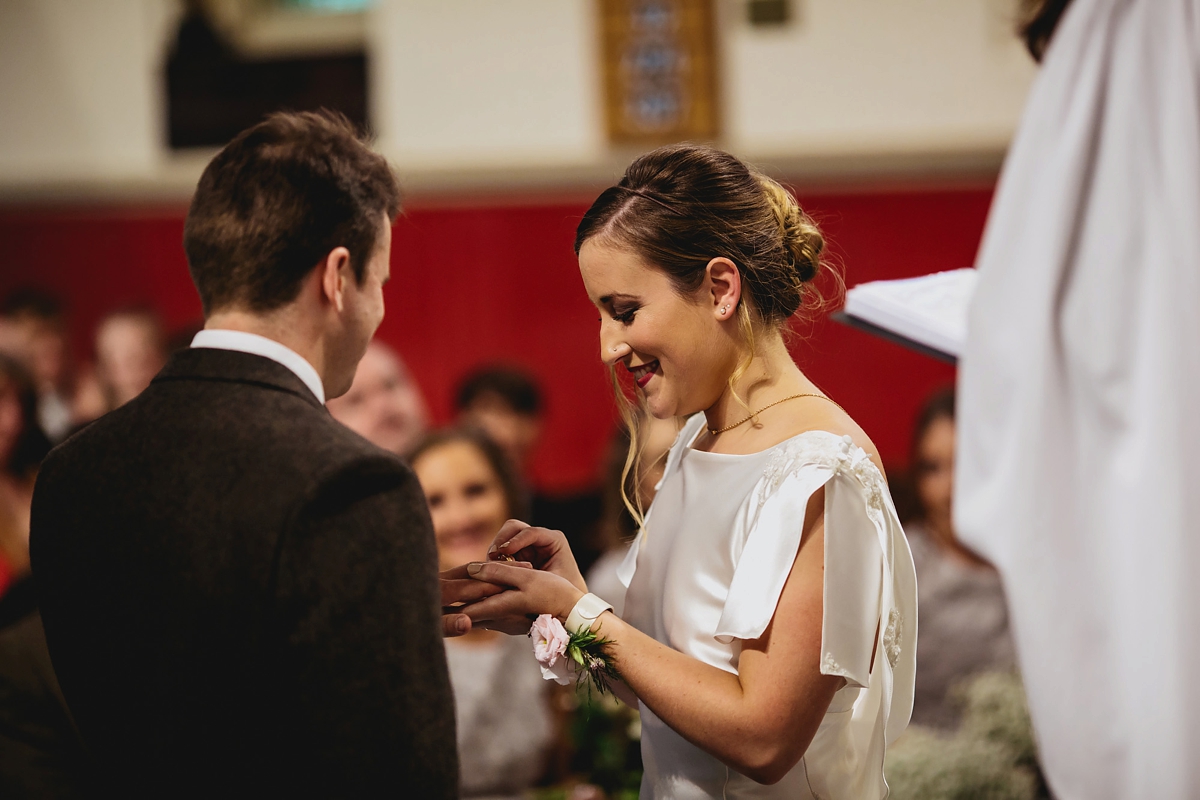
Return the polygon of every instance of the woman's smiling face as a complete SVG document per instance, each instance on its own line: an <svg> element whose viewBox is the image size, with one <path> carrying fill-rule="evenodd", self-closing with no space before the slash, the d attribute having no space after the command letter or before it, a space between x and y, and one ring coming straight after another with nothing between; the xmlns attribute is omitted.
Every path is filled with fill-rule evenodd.
<svg viewBox="0 0 1200 800"><path fill-rule="evenodd" d="M632 251L587 240L579 251L580 271L590 299L600 312L601 360L610 365L623 364L645 397L647 410L656 418L689 415L713 406L727 387L727 379L738 363L738 349L719 322L711 289L706 281L692 298L681 296L666 273L648 265Z"/></svg>
<svg viewBox="0 0 1200 800"><path fill-rule="evenodd" d="M424 451L411 463L427 499L436 537L441 570L448 569L468 562L485 560L488 547L499 529L511 514L501 481L482 452L470 441L449 441Z"/></svg>

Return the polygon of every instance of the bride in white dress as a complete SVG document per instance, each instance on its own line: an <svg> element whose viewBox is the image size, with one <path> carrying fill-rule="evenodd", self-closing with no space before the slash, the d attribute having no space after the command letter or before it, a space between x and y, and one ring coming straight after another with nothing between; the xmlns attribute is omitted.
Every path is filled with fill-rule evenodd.
<svg viewBox="0 0 1200 800"><path fill-rule="evenodd" d="M532 615L545 614L599 632L621 678L615 691L641 708L644 798L884 798L888 792L883 774L884 748L905 728L911 711L915 662L916 598L912 559L871 442L852 419L803 375L786 350L783 328L811 294L809 284L821 269L821 234L784 188L727 154L707 147L679 145L656 150L633 162L619 184L602 193L579 225L576 247L587 294L600 312L601 357L608 366L629 370L645 409L655 417L687 419L667 458L664 478L620 573L628 589L622 620L589 595L562 534L510 521L495 540L495 555L530 562L536 569L491 560L442 574L457 598L507 588L463 608L476 625L525 633Z"/></svg>

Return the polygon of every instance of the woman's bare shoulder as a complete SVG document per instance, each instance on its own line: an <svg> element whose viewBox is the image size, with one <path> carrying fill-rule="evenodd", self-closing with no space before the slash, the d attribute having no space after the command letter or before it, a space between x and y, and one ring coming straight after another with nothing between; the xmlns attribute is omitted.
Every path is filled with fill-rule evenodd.
<svg viewBox="0 0 1200 800"><path fill-rule="evenodd" d="M811 431L822 430L838 436L850 436L853 442L868 455L882 474L883 465L877 448L870 438L848 413L834 403L814 398L814 402L820 402L820 406L805 408L797 408L788 418L789 438Z"/></svg>

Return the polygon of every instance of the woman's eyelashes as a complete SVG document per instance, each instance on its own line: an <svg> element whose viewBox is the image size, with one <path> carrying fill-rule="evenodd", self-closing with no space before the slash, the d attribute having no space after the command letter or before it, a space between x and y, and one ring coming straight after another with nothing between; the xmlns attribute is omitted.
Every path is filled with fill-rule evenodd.
<svg viewBox="0 0 1200 800"><path fill-rule="evenodd" d="M637 311L640 310L640 305L616 304L611 302L606 298L601 301L600 307L602 311L606 311L611 319L626 325L632 322ZM597 319L598 322L603 323L603 313Z"/></svg>
<svg viewBox="0 0 1200 800"><path fill-rule="evenodd" d="M614 308L612 316L614 320L626 325L632 322L638 309L637 307L630 307L625 309L616 309Z"/></svg>

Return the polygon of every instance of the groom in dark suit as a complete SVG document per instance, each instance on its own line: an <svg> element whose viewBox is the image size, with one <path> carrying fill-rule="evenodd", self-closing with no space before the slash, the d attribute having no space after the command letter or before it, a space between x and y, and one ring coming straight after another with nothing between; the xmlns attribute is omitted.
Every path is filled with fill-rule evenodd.
<svg viewBox="0 0 1200 800"><path fill-rule="evenodd" d="M36 486L31 523L32 560L51 658L106 795L456 798L458 785L453 704L442 643L434 538L421 489L404 463L333 421L322 403L346 391L384 311L382 285L388 280L391 226L399 207L398 187L386 162L362 143L344 118L323 114L278 114L240 135L208 164L191 204L184 233L189 267L205 309L206 325L188 350L178 353L141 396L78 433L47 457Z"/></svg>

